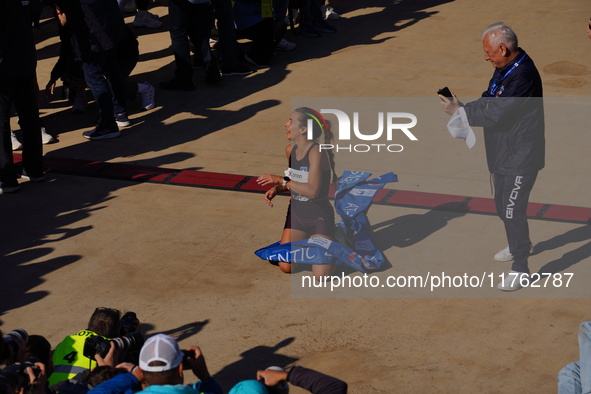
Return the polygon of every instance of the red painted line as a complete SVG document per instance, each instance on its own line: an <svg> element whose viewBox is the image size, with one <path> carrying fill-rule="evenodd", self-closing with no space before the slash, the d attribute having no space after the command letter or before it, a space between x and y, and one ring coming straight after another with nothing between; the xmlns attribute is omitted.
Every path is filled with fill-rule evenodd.
<svg viewBox="0 0 591 394"><path fill-rule="evenodd" d="M169 176L178 171L176 170L153 167L133 165L122 163L109 163L77 159L45 157L44 162L45 166L49 172L64 172L70 174L93 176L99 176L109 178L137 181L163 181Z"/></svg>
<svg viewBox="0 0 591 394"><path fill-rule="evenodd" d="M233 189L241 181L246 177L243 175L237 175L216 173L196 171L184 170L171 179L168 183L175 184L179 184L228 189Z"/></svg>
<svg viewBox="0 0 591 394"><path fill-rule="evenodd" d="M545 213L544 212L543 218L573 221L582 221L591 224L591 208L583 207L572 206L556 205L551 205Z"/></svg>
<svg viewBox="0 0 591 394"><path fill-rule="evenodd" d="M270 187L257 185L256 177L240 175L187 170L180 170L136 165L124 163L112 163L80 159L62 158L48 156L43 159L48 172L126 180L134 182L151 182L248 192L265 193ZM416 208L429 208L449 210L460 210L465 212L485 214L496 214L494 201L489 198L472 197L390 189L380 189L372 200L377 204L402 206ZM551 220L591 224L591 207L583 207L533 203L529 203L527 211L528 217L540 220ZM14 160L16 164L22 161L22 154L14 153ZM335 189L331 184L329 195L333 198ZM391 196L383 201L387 196Z"/></svg>
<svg viewBox="0 0 591 394"><path fill-rule="evenodd" d="M178 172L178 170L167 169L155 167L141 166L119 163L112 163L111 165L102 171L100 175L110 178L125 179L140 182L146 181L159 182L163 182L172 175Z"/></svg>
<svg viewBox="0 0 591 394"><path fill-rule="evenodd" d="M241 186L240 190L245 190L259 192L263 192L263 193L267 191L271 188L272 185L261 186L256 182L257 178L258 177L252 177L252 178L248 180L245 184Z"/></svg>
<svg viewBox="0 0 591 394"><path fill-rule="evenodd" d="M466 206L469 211L480 212L485 213L496 214L496 207L493 199L474 197L468 202Z"/></svg>
<svg viewBox="0 0 591 394"><path fill-rule="evenodd" d="M528 205L527 209L526 214L529 217L536 217L541 210L545 205L546 204L531 202Z"/></svg>
<svg viewBox="0 0 591 394"><path fill-rule="evenodd" d="M398 190L387 202L391 204L402 205L410 205L433 208L443 205L449 204L452 206L457 206L465 201L466 197L461 196L447 195L432 193Z"/></svg>
<svg viewBox="0 0 591 394"><path fill-rule="evenodd" d="M379 189L376 194L372 200L374 202L379 202L391 192L391 190L387 189Z"/></svg>
<svg viewBox="0 0 591 394"><path fill-rule="evenodd" d="M49 172L66 172L70 174L93 176L97 175L107 167L109 163L94 161L77 159L59 158L44 158L44 162L45 166Z"/></svg>

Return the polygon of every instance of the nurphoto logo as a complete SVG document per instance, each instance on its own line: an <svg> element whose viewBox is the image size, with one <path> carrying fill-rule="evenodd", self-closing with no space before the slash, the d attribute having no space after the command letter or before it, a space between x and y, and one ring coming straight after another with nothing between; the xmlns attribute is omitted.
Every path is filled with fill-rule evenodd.
<svg viewBox="0 0 591 394"><path fill-rule="evenodd" d="M338 127L338 134L337 138L338 142L352 141L352 134L357 140L366 141L374 141L374 143L346 144L341 143L329 144L319 144L319 150L329 150L364 153L367 152L378 152L385 151L395 153L402 152L404 148L402 144L390 142L402 135L412 141L418 141L417 137L409 130L417 125L417 117L411 113L405 112L377 112L377 131L370 131L360 126L360 119L359 112L353 112L353 122L351 122L350 117L343 111L336 109L320 109L320 114L331 114L336 116ZM308 119L308 138L312 139L312 120ZM383 134L387 143L379 143L379 141L384 141Z"/></svg>

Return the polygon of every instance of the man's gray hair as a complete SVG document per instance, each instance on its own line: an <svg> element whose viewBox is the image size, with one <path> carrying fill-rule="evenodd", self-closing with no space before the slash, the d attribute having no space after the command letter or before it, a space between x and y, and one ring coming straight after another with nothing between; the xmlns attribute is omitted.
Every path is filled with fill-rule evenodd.
<svg viewBox="0 0 591 394"><path fill-rule="evenodd" d="M506 46L510 50L515 52L518 48L518 39L514 31L508 26L501 22L488 26L483 32L482 35L482 40L488 35L490 38L491 44L496 46L502 44Z"/></svg>

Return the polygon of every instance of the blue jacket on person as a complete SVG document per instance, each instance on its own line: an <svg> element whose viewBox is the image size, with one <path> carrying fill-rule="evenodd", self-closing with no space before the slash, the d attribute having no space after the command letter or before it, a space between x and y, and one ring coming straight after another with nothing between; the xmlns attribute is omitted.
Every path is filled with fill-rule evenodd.
<svg viewBox="0 0 591 394"><path fill-rule="evenodd" d="M535 173L543 168L545 164L545 130L542 82L538 71L532 59L528 57L520 47L518 56L505 66L495 70L489 84L489 89L482 94L482 98L466 104L464 108L470 125L484 127L484 136L488 167L491 173L503 175L517 175L529 173ZM513 67L522 54L526 56L518 67ZM497 88L491 96L490 88L498 80Z"/></svg>
<svg viewBox="0 0 591 394"><path fill-rule="evenodd" d="M131 373L117 375L111 379L102 383L91 390L88 394L132 394L137 392L145 394L223 394L223 391L217 382L212 378L205 379L204 381L198 381L191 385L154 385L148 386L145 390L141 391L141 385L137 378Z"/></svg>

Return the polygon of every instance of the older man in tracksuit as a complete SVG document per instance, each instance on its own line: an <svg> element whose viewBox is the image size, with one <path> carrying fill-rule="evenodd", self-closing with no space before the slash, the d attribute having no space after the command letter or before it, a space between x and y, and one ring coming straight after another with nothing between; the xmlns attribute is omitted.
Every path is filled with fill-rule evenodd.
<svg viewBox="0 0 591 394"><path fill-rule="evenodd" d="M545 161L544 115L542 81L533 61L523 49L519 48L516 35L509 27L501 23L497 23L488 27L482 34L485 60L490 61L495 69L488 88L478 100L465 104L464 108L469 126L483 126L488 167L492 175L495 190L494 197L498 216L503 220L508 242L508 250L501 251L494 257L498 260L505 261L513 259L511 270L498 287L505 291L517 290L526 283L529 272L528 257L532 250L526 213L529 196L539 171L544 167ZM445 112L452 114L462 105L455 97L452 101L445 100L443 104Z"/></svg>

